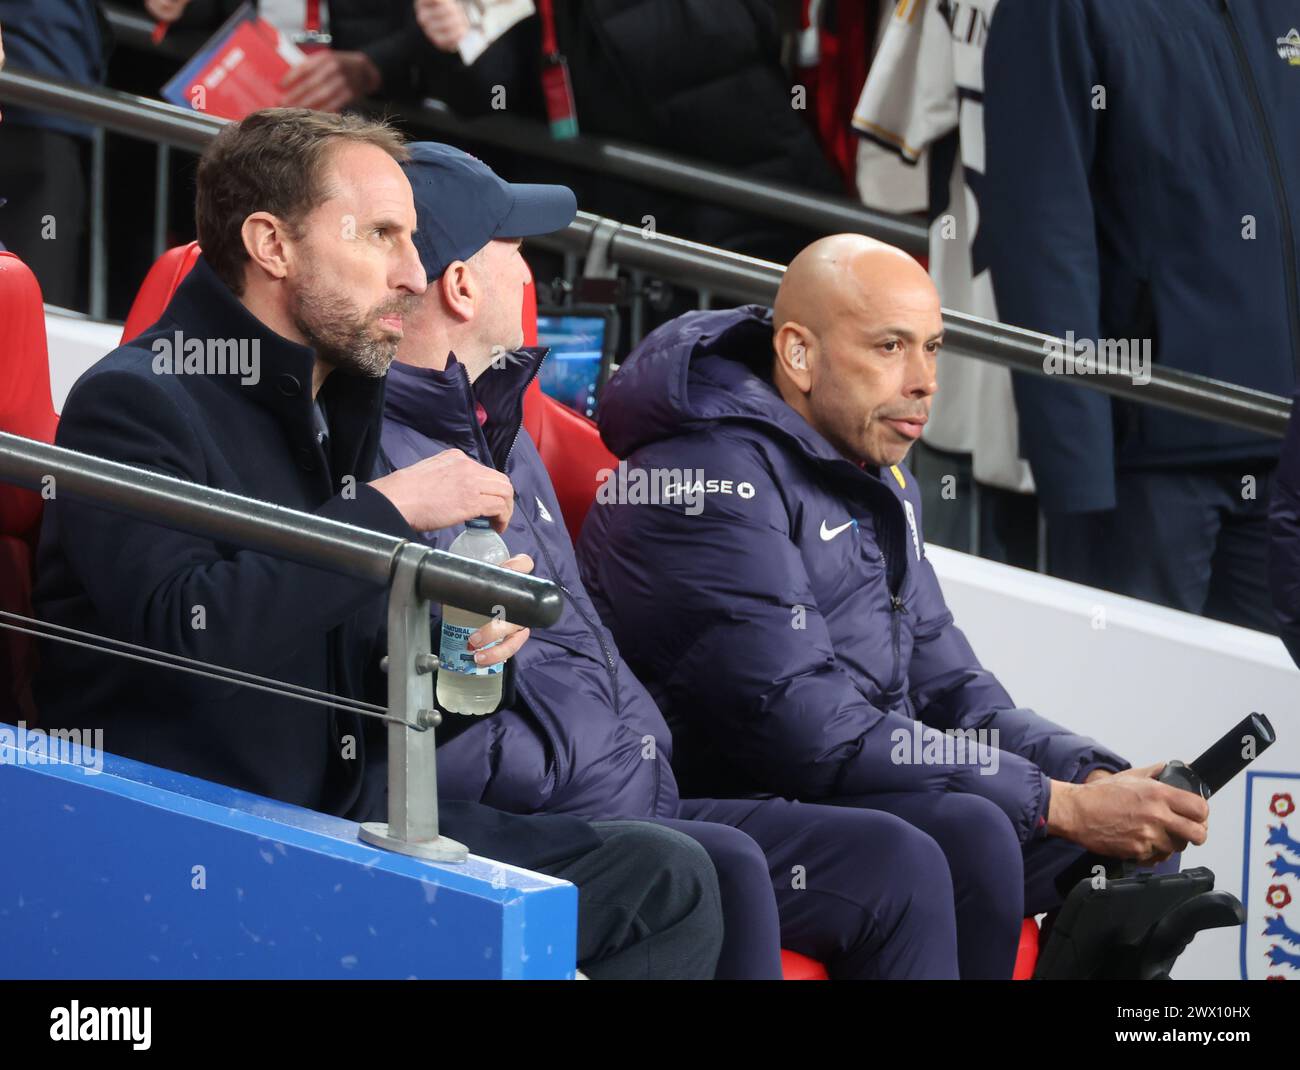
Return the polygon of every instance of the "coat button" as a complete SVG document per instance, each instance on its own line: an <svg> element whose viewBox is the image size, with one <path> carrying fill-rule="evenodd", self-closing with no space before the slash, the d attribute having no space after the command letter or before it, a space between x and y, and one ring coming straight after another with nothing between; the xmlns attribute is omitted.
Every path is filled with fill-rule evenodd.
<svg viewBox="0 0 1300 1070"><path fill-rule="evenodd" d="M295 376L288 374L281 374L277 379L277 385L280 393L287 397L293 397L298 396L301 392L301 384Z"/></svg>

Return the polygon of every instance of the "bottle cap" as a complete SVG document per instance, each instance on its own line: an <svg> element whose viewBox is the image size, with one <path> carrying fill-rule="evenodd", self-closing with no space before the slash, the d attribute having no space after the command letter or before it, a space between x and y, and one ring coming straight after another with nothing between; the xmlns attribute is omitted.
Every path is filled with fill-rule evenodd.
<svg viewBox="0 0 1300 1070"><path fill-rule="evenodd" d="M484 516L470 519L466 523L466 527L470 529L481 530L490 530L492 526L490 520Z"/></svg>

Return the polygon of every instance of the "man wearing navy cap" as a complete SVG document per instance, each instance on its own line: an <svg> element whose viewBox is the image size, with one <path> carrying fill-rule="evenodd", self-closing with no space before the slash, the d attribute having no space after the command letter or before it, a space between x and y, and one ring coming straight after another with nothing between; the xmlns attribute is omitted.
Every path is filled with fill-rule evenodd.
<svg viewBox="0 0 1300 1070"><path fill-rule="evenodd" d="M650 695L627 667L588 597L547 471L522 421L524 394L546 355L543 349L522 348L522 299L531 275L519 251L522 238L564 228L577 212L573 192L562 186L507 184L480 161L451 146L421 142L403 167L414 191L417 219L413 240L427 274L428 288L405 319L404 336L388 376L381 455L388 468L400 468L452 448L505 473L513 484L516 506L503 536L512 553L533 557L537 574L563 586L567 609L553 627L534 631L515 657L515 698L490 718L447 716L439 730L439 789L445 798L478 800L509 812L573 814L589 819L651 819L690 835L707 849L717 870L725 919L719 978L779 978L781 946L823 961L833 978L957 977L956 933L947 866L938 848L892 814L771 799L681 800L671 765L672 738ZM444 550L461 530L459 524L423 536ZM898 875L887 883L878 878L882 869Z"/></svg>

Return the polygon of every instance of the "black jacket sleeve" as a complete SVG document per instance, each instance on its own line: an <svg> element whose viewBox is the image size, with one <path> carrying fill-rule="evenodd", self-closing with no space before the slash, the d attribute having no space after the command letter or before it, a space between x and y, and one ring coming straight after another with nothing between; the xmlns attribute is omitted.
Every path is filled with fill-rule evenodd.
<svg viewBox="0 0 1300 1070"><path fill-rule="evenodd" d="M93 605L98 619L116 638L254 673L273 675L275 667L292 655L302 636L334 628L383 591L374 584L177 531L61 494L55 484L55 498L46 505L58 518L58 552ZM109 370L89 377L75 388L65 405L56 441L61 446L207 486L207 464L195 428L170 395L149 376ZM401 515L382 494L363 482L352 495L335 495L313 511L319 516L404 538L417 537Z"/></svg>

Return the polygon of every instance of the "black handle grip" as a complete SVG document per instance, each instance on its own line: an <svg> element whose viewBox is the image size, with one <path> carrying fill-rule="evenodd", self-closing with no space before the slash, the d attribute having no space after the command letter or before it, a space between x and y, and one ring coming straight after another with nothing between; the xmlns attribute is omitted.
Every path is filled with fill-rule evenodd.
<svg viewBox="0 0 1300 1070"><path fill-rule="evenodd" d="M1276 737L1269 719L1263 714L1251 713L1217 741L1190 765L1177 761L1168 762L1157 777L1158 781L1198 794L1207 800L1275 741ZM1090 877L1092 868L1098 865L1105 866L1108 878L1115 879L1129 875L1137 869L1131 862L1122 862L1087 852L1059 874L1055 884L1063 897L1078 881Z"/></svg>
<svg viewBox="0 0 1300 1070"><path fill-rule="evenodd" d="M1251 713L1191 763L1190 768L1208 790L1203 794L1206 799L1223 787L1276 740L1275 732L1267 717L1258 713Z"/></svg>
<svg viewBox="0 0 1300 1070"><path fill-rule="evenodd" d="M1208 800L1212 793L1211 789L1193 768L1178 760L1172 760L1166 764L1156 778L1160 782L1200 795L1204 799Z"/></svg>

